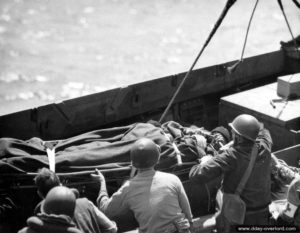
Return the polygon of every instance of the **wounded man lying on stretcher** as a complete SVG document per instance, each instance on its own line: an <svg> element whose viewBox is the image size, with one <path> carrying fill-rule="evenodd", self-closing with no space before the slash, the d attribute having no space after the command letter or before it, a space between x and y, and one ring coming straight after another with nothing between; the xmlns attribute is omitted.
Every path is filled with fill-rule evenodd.
<svg viewBox="0 0 300 233"><path fill-rule="evenodd" d="M69 172L85 170L117 168L130 165L130 157L129 153L133 144L138 138L145 137L152 139L160 148L161 153L159 161L156 168L161 169L172 167L178 163L178 158L184 162L194 162L206 155L216 155L219 149L231 140L230 135L227 129L221 126L216 128L211 131L195 126L185 127L178 123L170 120L162 125L152 120L147 123L137 123L126 126L117 127L92 131L63 140L44 141L39 138L32 138L26 141L12 138L0 138L0 173L34 172L43 167L49 167L49 161L47 152L51 151L55 153L55 168L56 172ZM276 191L284 184L289 184L294 177L294 173L300 173L299 169L290 167L277 159L273 155L272 162L272 178L273 184L272 189Z"/></svg>
<svg viewBox="0 0 300 233"><path fill-rule="evenodd" d="M53 164L54 162L56 172L69 172L87 170L92 170L96 168L117 168L121 166L127 166L131 163L129 154L132 144L139 138L146 137L152 139L156 144L160 146L161 153L159 162L156 168L168 168L178 163L178 158L185 162L190 162L195 161L208 153L213 154L218 150L220 146L230 141L229 131L223 127L218 127L211 132L195 126L188 127L184 127L178 123L170 121L160 125L156 122L151 121L150 123L137 123L126 126L97 130L62 140L45 141L36 137L25 141L12 138L0 138L0 167L1 173L34 172L43 167L49 167L49 161L50 153L55 154Z"/></svg>
<svg viewBox="0 0 300 233"><path fill-rule="evenodd" d="M0 138L0 173L34 172L43 167L49 167L48 152L52 150L55 154L55 168L56 172L69 172L86 170L101 169L117 168L130 165L130 157L129 152L134 142L139 138L146 137L152 139L160 148L161 153L159 162L156 168L161 169L172 167L178 163L178 157L184 162L194 162L206 155L216 155L219 149L231 140L230 135L227 129L223 127L218 127L211 131L195 126L185 127L178 123L170 120L162 125L152 120L147 123L137 123L126 126L117 127L92 131L63 140L44 141L39 138L32 138L25 141L12 138ZM274 181L272 189L277 190L284 184L290 183L294 176L293 173L300 173L299 169L290 167L277 159L273 155L272 162L272 180Z"/></svg>

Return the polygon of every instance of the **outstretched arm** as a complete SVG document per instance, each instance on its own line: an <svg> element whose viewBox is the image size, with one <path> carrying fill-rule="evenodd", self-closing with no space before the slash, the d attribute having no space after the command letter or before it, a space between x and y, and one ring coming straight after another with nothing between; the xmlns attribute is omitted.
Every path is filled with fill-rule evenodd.
<svg viewBox="0 0 300 233"><path fill-rule="evenodd" d="M96 170L97 175L93 175L94 178L98 179L100 183L100 187L99 194L97 200L97 205L99 209L107 215L107 217L112 218L119 215L123 212L127 210L126 199L125 199L127 183L126 183L115 193L109 198L107 191L105 178L104 177L100 171Z"/></svg>
<svg viewBox="0 0 300 233"><path fill-rule="evenodd" d="M206 156L201 159L199 164L192 167L189 174L189 177L192 182L202 183L206 183L221 175L223 173L232 169L234 169L235 165L236 159L235 157L228 153L228 151L225 151L213 157L210 156Z"/></svg>
<svg viewBox="0 0 300 233"><path fill-rule="evenodd" d="M106 197L108 200L108 194L107 190L105 177L103 175L97 168L95 171L96 174L91 174L91 175L93 179L98 181L100 185L99 189L99 193L96 201L98 207L100 210L100 201L101 199Z"/></svg>

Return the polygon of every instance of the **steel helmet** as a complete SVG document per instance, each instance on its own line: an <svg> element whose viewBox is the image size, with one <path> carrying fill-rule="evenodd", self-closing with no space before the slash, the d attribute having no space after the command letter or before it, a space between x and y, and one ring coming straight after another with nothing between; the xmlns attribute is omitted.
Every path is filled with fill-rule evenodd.
<svg viewBox="0 0 300 233"><path fill-rule="evenodd" d="M249 140L253 141L257 138L260 128L260 124L258 120L254 117L250 115L246 114L241 114L234 119L232 123L229 123L229 125L233 130L235 133Z"/></svg>
<svg viewBox="0 0 300 233"><path fill-rule="evenodd" d="M130 152L130 153L132 164L134 167L139 168L149 168L155 165L158 161L160 152L159 151L158 147L151 139L144 138L137 140L133 145Z"/></svg>
<svg viewBox="0 0 300 233"><path fill-rule="evenodd" d="M62 186L58 186L53 188L48 192L48 193L42 205L42 212L49 214L61 215L61 214L73 217L76 201L75 195L72 191L72 190L66 187Z"/></svg>

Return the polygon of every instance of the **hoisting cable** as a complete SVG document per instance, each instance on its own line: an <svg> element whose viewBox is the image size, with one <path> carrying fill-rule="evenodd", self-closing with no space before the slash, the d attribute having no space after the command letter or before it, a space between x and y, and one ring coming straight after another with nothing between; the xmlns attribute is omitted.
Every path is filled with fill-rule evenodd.
<svg viewBox="0 0 300 233"><path fill-rule="evenodd" d="M297 0L293 0L294 4L300 9L300 4Z"/></svg>
<svg viewBox="0 0 300 233"><path fill-rule="evenodd" d="M296 49L296 53L298 57L299 59L300 57L300 52L298 48L297 42L294 36L287 18L284 10L283 5L281 0L277 0L278 3L282 12L286 23L288 28L291 35L294 46L295 51ZM285 98L281 99L272 99L271 98L270 103L274 109L275 108L276 108L275 104L273 103L278 102L284 102L284 105L277 116L278 119L283 112L283 111L286 107L288 103L289 99L290 98ZM291 75L288 81L289 83L292 80L293 76L294 75ZM294 1L295 5L299 7L298 2L297 3Z"/></svg>
<svg viewBox="0 0 300 233"><path fill-rule="evenodd" d="M281 1L282 0L277 0L278 3L282 12L288 28L290 33L292 37L293 42L295 47L296 52L299 58L300 58L300 53L297 47L298 47L297 43L294 36L289 23L284 10L283 5Z"/></svg>
<svg viewBox="0 0 300 233"><path fill-rule="evenodd" d="M252 12L251 15L247 28L246 34L244 42L242 51L240 60L236 62L236 63L229 67L227 67L228 74L229 72L230 74L234 72L241 62L243 62L244 53L247 42L248 35L250 27L253 17L255 11L258 4L258 1L260 0L257 0L254 7Z"/></svg>
<svg viewBox="0 0 300 233"><path fill-rule="evenodd" d="M188 72L187 72L179 86L173 96L165 110L159 120L159 122L160 124L169 110L175 99L182 87L186 80L189 76L190 74L204 50L212 38L218 28L221 24L231 6L237 1L235 0L227 0L227 2L220 16L214 26L208 37L199 53L193 63Z"/></svg>

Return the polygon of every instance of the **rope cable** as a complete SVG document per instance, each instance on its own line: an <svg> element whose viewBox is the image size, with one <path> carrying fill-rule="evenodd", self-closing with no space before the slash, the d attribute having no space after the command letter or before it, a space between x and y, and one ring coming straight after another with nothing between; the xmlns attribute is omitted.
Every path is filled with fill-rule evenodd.
<svg viewBox="0 0 300 233"><path fill-rule="evenodd" d="M300 9L300 4L297 0L293 0L294 4Z"/></svg>
<svg viewBox="0 0 300 233"><path fill-rule="evenodd" d="M246 32L245 39L243 45L241 56L240 60L233 64L232 66L228 67L227 68L228 73L232 74L240 64L242 62L243 62L244 53L247 42L249 32L251 23L254 15L254 13L258 4L258 1L260 0L257 0L251 14L250 19L248 23L248 24Z"/></svg>
<svg viewBox="0 0 300 233"><path fill-rule="evenodd" d="M237 1L235 0L228 0L220 16L214 26L208 37L199 53L194 61L192 65L188 71L185 75L182 81L171 99L165 110L159 120L159 123L161 123L164 118L169 110L174 101L182 87L186 80L190 75L190 74L204 50L212 38L218 28L222 22L231 6Z"/></svg>
<svg viewBox="0 0 300 233"><path fill-rule="evenodd" d="M240 59L242 63L243 59L245 48L247 43L248 35L250 28L251 23L254 15L254 13L258 4L259 0L256 0L256 2L251 14L251 16L248 24L245 38L242 51L241 57Z"/></svg>

